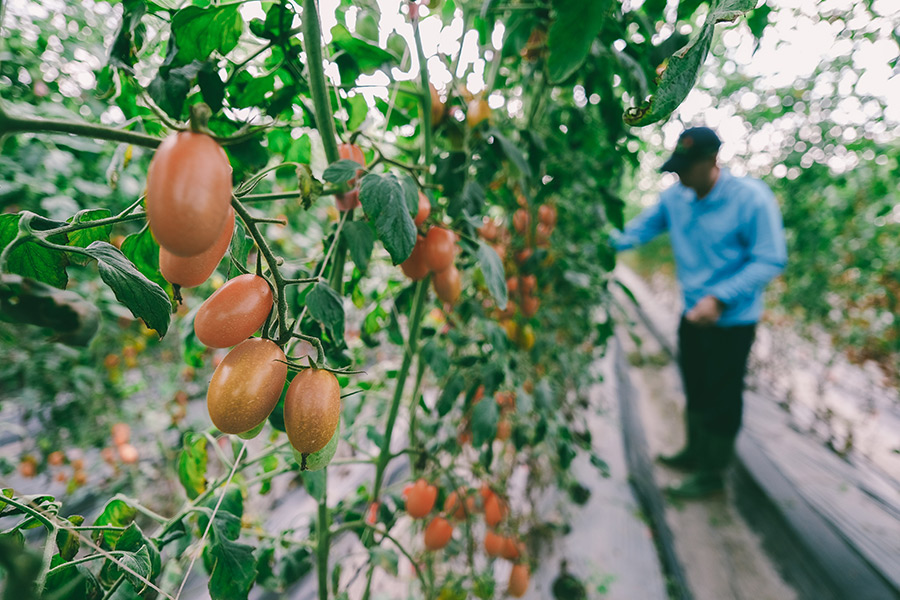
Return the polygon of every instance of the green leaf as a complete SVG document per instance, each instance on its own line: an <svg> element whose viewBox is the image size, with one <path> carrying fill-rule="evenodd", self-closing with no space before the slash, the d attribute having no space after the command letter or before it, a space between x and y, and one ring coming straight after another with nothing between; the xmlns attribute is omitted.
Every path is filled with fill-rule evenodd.
<svg viewBox="0 0 900 600"><path fill-rule="evenodd" d="M499 142L499 146L503 154L518 170L519 172L527 178L532 177L531 169L519 146L515 144L503 135L496 129L491 129L488 134L492 136Z"/></svg>
<svg viewBox="0 0 900 600"><path fill-rule="evenodd" d="M169 289L170 285L162 276L159 269L159 255L160 247L153 237L148 225L141 229L141 231L128 235L122 243L120 248L122 252L135 266L138 270L150 280L155 282L165 289Z"/></svg>
<svg viewBox="0 0 900 600"><path fill-rule="evenodd" d="M589 2L578 0L554 0L555 17L549 28L548 38L549 56L547 62L547 67L551 83L560 83L567 79L583 64L590 51L592 43L598 36L612 5L612 0L596 0Z"/></svg>
<svg viewBox="0 0 900 600"><path fill-rule="evenodd" d="M344 311L342 299L327 283L319 281L315 284L306 298L306 304L313 319L321 323L332 332L332 336L343 338L344 328Z"/></svg>
<svg viewBox="0 0 900 600"><path fill-rule="evenodd" d="M436 407L438 414L442 417L449 413L459 396L465 388L465 378L458 372L453 374L445 385L437 402Z"/></svg>
<svg viewBox="0 0 900 600"><path fill-rule="evenodd" d="M303 485L311 496L318 501L324 497L326 481L324 469L317 471L307 471L302 474Z"/></svg>
<svg viewBox="0 0 900 600"><path fill-rule="evenodd" d="M16 275L2 274L0 278L0 319L10 322L26 323L52 329L56 334L53 339L74 346L86 346L99 329L100 315L98 308L73 292L58 289L35 280Z"/></svg>
<svg viewBox="0 0 900 600"><path fill-rule="evenodd" d="M112 225L104 225L104 226L82 229L73 231L68 234L68 245L71 246L84 248L96 241L102 241L109 242L109 237L112 230ZM82 223L100 220L111 216L111 212L107 209L86 209L79 212L67 221L70 223ZM74 254L69 257L71 262L82 265L87 263L90 259L82 255Z"/></svg>
<svg viewBox="0 0 900 600"><path fill-rule="evenodd" d="M368 174L362 179L359 198L365 212L374 221L377 235L391 256L394 265L400 264L408 258L416 242L416 228L405 201L404 193L400 183L393 174L382 175L376 174Z"/></svg>
<svg viewBox="0 0 900 600"><path fill-rule="evenodd" d="M254 245L252 238L247 234L244 223L240 222L236 227L230 244L229 253L233 261L243 266L246 266L249 254Z"/></svg>
<svg viewBox="0 0 900 600"><path fill-rule="evenodd" d="M140 527L135 523L131 523L118 540L115 547L116 551L137 552L145 550L149 559L150 567L150 574L145 576L148 578L156 577L161 571L161 557L159 551L154 543L146 537ZM136 583L139 588L144 585L141 583Z"/></svg>
<svg viewBox="0 0 900 600"><path fill-rule="evenodd" d="M119 557L119 561L123 566L128 567L131 571L126 571L122 569L128 581L140 592L146 587L141 578L149 579L151 575L151 561L149 551L146 545L142 545L139 550L135 552L131 552Z"/></svg>
<svg viewBox="0 0 900 600"><path fill-rule="evenodd" d="M194 81L204 66L202 61L194 61L186 65L174 68L161 67L156 76L150 83L147 90L153 101L172 118L180 119L184 111L184 105Z"/></svg>
<svg viewBox="0 0 900 600"><path fill-rule="evenodd" d="M398 554L391 549L378 546L375 546L369 549L370 557L369 564L374 566L379 567L394 577L398 576L399 559Z"/></svg>
<svg viewBox="0 0 900 600"><path fill-rule="evenodd" d="M204 100L214 114L218 112L222 109L225 94L225 86L212 62L207 62L197 75L197 80Z"/></svg>
<svg viewBox="0 0 900 600"><path fill-rule="evenodd" d="M179 456L178 463L178 477L189 499L193 500L206 490L207 453L207 441L205 437L188 431L184 436L183 449Z"/></svg>
<svg viewBox="0 0 900 600"><path fill-rule="evenodd" d="M331 183L340 184L347 182L356 177L357 173L363 166L355 161L348 159L340 159L327 167L323 174L323 179Z"/></svg>
<svg viewBox="0 0 900 600"><path fill-rule="evenodd" d="M68 279L65 267L68 262L66 254L62 252L46 248L33 241L22 242L10 252L7 260L6 271L43 282L61 289L66 287ZM21 214L0 214L0 252L18 236ZM58 241L65 243L64 239Z"/></svg>
<svg viewBox="0 0 900 600"><path fill-rule="evenodd" d="M344 228L343 235L348 245L352 259L362 273L366 273L368 265L374 246L375 237L370 225L368 223L359 221L351 221L344 224Z"/></svg>
<svg viewBox="0 0 900 600"><path fill-rule="evenodd" d="M78 535L71 531L66 529L61 529L57 532L56 541L60 556L66 561L72 560L79 551L80 543ZM72 524L79 527L84 521L84 517L80 515L71 515L67 520Z"/></svg>
<svg viewBox="0 0 900 600"><path fill-rule="evenodd" d="M486 284L498 307L504 310L508 303L508 289L506 283L505 270L499 256L495 250L480 240L477 254L477 258L484 276Z"/></svg>
<svg viewBox="0 0 900 600"><path fill-rule="evenodd" d="M473 438L473 446L477 447L482 445L486 442L490 442L496 437L499 414L497 403L489 399L485 399L478 403L474 408L471 423Z"/></svg>
<svg viewBox="0 0 900 600"><path fill-rule="evenodd" d="M733 21L755 7L757 0L719 0L710 11L702 28L695 38L686 46L679 50L669 59L655 93L649 100L638 106L627 108L624 119L627 124L633 126L644 126L665 119L683 102L694 86L707 56L714 37L715 25L720 22Z"/></svg>
<svg viewBox="0 0 900 600"><path fill-rule="evenodd" d="M135 317L143 319L148 328L156 330L161 338L167 331L170 319L171 305L168 295L159 285L151 281L136 269L134 265L116 247L104 242L93 242L86 250L88 254L97 260L101 278L114 292L118 300L130 310Z"/></svg>
<svg viewBox="0 0 900 600"><path fill-rule="evenodd" d="M195 6L190 6L176 12L172 20L172 32L177 41L179 59L186 63L195 60L206 61L212 52L217 51L224 56L236 47L243 29L243 21L239 9L239 4L233 3L225 5L203 8Z"/></svg>
<svg viewBox="0 0 900 600"><path fill-rule="evenodd" d="M348 111L349 117L347 125L348 129L352 131L358 129L365 120L368 114L368 105L365 99L361 94L357 94L348 99L346 105Z"/></svg>
<svg viewBox="0 0 900 600"><path fill-rule="evenodd" d="M124 527L133 522L137 514L137 509L129 505L121 499L114 499L109 501L103 511L94 522L95 526L109 525L119 527ZM109 549L113 549L123 532L114 530L95 530L92 534L94 541Z"/></svg>
<svg viewBox="0 0 900 600"><path fill-rule="evenodd" d="M336 51L334 55L340 71L343 83L353 84L360 73L370 74L380 67L388 63L395 63L399 62L392 53L373 44L352 36L345 26L338 24L331 29L332 43L335 47Z"/></svg>
<svg viewBox="0 0 900 600"><path fill-rule="evenodd" d="M62 598L76 600L100 600L103 596L103 591L97 578L85 565L67 565L48 574L45 586L45 598ZM50 567L54 568L63 565L66 561L59 555L54 555L51 560ZM14 584L8 582L8 587ZM10 600L14 596L7 596ZM14 597L18 600L19 596Z"/></svg>

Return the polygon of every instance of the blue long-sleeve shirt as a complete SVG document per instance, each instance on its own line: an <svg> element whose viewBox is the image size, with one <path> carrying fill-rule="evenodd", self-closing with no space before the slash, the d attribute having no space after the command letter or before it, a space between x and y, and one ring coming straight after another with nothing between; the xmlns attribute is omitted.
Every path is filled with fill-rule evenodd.
<svg viewBox="0 0 900 600"><path fill-rule="evenodd" d="M754 323L759 320L763 309L763 291L766 284L783 270L787 255L781 214L773 193L765 183L757 179L732 175L726 168L722 168L717 182L706 197L698 199L694 191L678 183L662 192L659 203L647 209L627 224L623 233L614 235L613 240L616 250L624 250L646 243L665 231L669 232L679 280L683 295L685 311L689 310L704 296L711 295L719 299L725 306L717 325L726 326Z"/></svg>

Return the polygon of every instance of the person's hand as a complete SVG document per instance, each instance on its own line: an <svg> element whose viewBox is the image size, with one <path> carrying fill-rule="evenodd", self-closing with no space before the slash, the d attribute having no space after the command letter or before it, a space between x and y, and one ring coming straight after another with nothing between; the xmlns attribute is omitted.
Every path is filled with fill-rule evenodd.
<svg viewBox="0 0 900 600"><path fill-rule="evenodd" d="M688 321L699 325L710 326L715 324L720 318L724 305L719 299L711 295L707 295L697 302L697 304L684 316Z"/></svg>

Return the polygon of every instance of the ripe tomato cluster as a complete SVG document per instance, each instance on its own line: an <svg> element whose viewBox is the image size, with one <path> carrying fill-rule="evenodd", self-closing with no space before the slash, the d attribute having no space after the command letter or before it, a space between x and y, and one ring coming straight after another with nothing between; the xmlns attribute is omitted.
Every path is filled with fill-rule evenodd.
<svg viewBox="0 0 900 600"><path fill-rule="evenodd" d="M289 439L303 468L324 468L336 451L341 402L339 385L335 376L328 371L312 368L301 371L284 391L287 380L287 361L283 349L271 340L252 336L264 325L274 307L274 294L269 282L259 274L242 274L228 281L203 302L194 318L194 332L201 343L212 348L232 348L216 367L207 391L207 407L212 422L221 432L250 438L257 434L284 394L284 422ZM199 286L209 278L229 247L235 224L235 212L231 205L231 167L222 148L210 136L186 131L177 133L164 140L152 158L149 169L146 202L151 230L159 243L161 272L170 283L186 288ZM357 146L343 144L340 156L365 164L362 152ZM354 190L337 199L339 208L346 211L358 205L358 191ZM123 454L120 446L120 453L125 463L132 453Z"/></svg>
<svg viewBox="0 0 900 600"><path fill-rule="evenodd" d="M433 273L432 284L436 294L442 302L452 305L457 301L461 293L461 279L460 272L454 264L457 248L457 235L448 229L438 226L431 226L425 236L419 235L410 257L401 264L401 269L412 281L418 281ZM428 202L427 197L420 193L420 207L416 220L417 224L423 223L430 212L430 202L427 209L423 204Z"/></svg>
<svg viewBox="0 0 900 600"><path fill-rule="evenodd" d="M528 588L529 572L527 564L520 562L524 553L524 546L514 535L506 536L498 534L496 530L507 517L509 512L508 503L485 482L478 493L462 487L447 495L443 508L443 514L432 518L424 529L424 543L427 550L432 551L443 549L452 538L453 528L451 520L465 521L481 511L487 528L483 545L486 555L491 558L500 557L515 562L509 583L508 592L512 597L521 597ZM414 519L424 519L433 511L439 491L436 486L428 483L426 479L420 478L413 484L408 485L404 490L407 513ZM481 497L481 503L477 501L476 496Z"/></svg>

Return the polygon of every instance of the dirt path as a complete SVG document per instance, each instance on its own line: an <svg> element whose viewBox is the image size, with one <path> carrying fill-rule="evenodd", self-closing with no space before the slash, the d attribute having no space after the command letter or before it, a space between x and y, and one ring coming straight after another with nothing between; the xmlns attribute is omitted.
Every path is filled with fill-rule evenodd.
<svg viewBox="0 0 900 600"><path fill-rule="evenodd" d="M760 539L742 518L734 503L734 489L729 487L725 494L707 500L666 505L666 520L673 533L676 552L685 571L691 592L696 600L794 600L798 595L782 578L764 550ZM651 457L676 451L684 444L683 409L685 400L677 367L648 332L639 327L636 331L642 341L640 350L628 335L619 335L632 364L629 373ZM679 472L655 464L654 477L660 487L675 483L682 477Z"/></svg>

